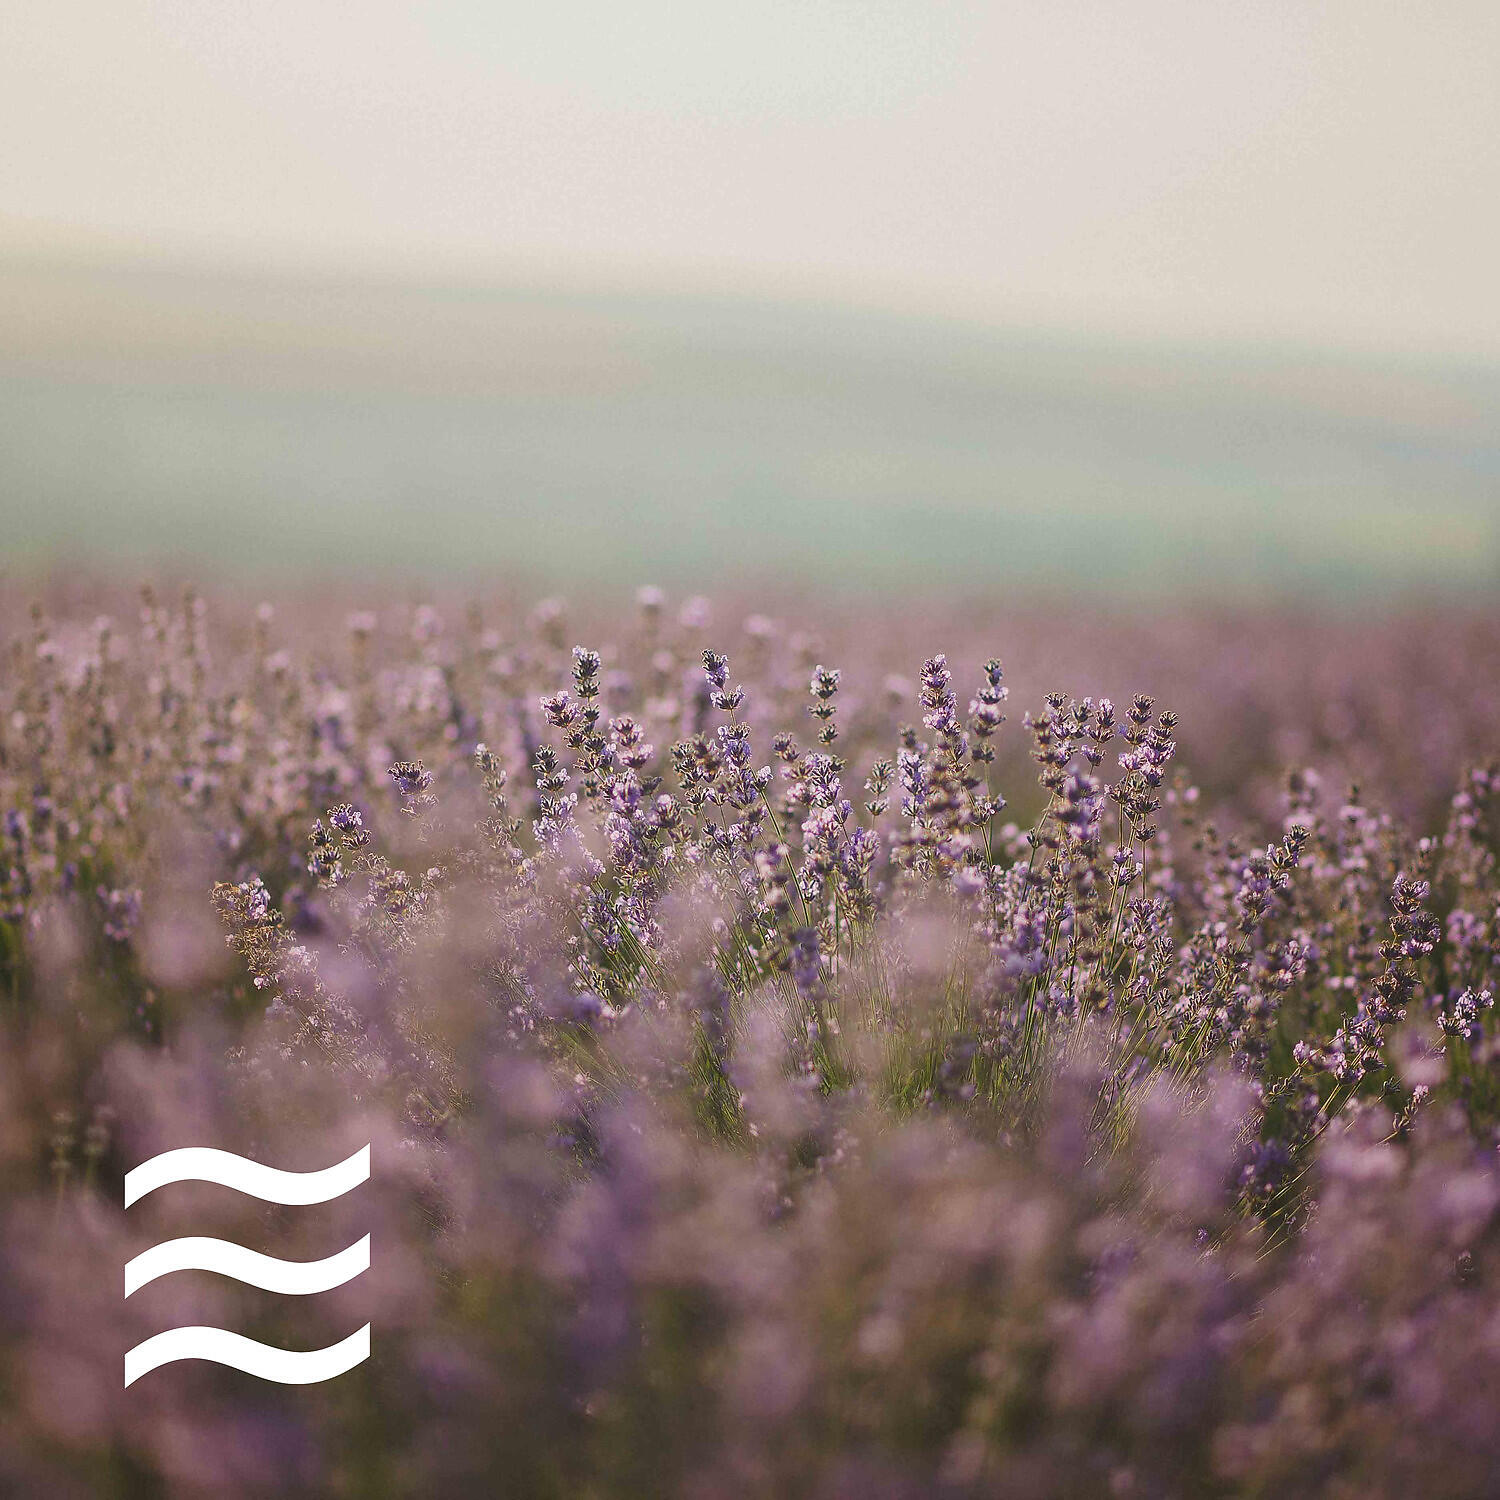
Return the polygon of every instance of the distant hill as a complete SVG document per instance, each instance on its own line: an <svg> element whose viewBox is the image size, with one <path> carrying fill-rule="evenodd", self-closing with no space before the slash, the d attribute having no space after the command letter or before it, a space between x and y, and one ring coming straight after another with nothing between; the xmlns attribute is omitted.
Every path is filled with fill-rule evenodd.
<svg viewBox="0 0 1500 1500"><path fill-rule="evenodd" d="M1482 591L1500 576L1500 370L1296 351L1097 345L850 309L476 285L256 277L180 266L0 261L0 513L10 565L170 557L243 573L387 569L623 580L825 578L836 587L1090 588L1104 592Z"/></svg>

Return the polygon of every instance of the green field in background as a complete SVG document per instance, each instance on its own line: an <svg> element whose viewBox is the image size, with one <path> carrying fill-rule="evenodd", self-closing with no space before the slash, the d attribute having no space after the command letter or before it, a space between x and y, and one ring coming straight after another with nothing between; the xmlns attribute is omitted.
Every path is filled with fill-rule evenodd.
<svg viewBox="0 0 1500 1500"><path fill-rule="evenodd" d="M671 581L825 580L842 588L1087 586L1104 592L1479 591L1500 571L1500 370L1373 357L1093 344L872 313L722 300L242 277L142 267L0 266L0 513L10 567L173 558L248 573L396 570Z"/></svg>

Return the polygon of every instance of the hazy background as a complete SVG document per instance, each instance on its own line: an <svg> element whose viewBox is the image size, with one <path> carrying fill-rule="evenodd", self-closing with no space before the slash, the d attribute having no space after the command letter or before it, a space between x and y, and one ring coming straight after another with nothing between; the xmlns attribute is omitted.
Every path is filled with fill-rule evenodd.
<svg viewBox="0 0 1500 1500"><path fill-rule="evenodd" d="M1486 3L1184 4L660 3L193 4L65 2L11 9L0 24L0 517L13 570L65 559L188 557L251 571L393 568L654 578L829 577L852 589L957 577L965 587L1337 591L1342 598L1490 588L1500 565L1500 8Z"/></svg>

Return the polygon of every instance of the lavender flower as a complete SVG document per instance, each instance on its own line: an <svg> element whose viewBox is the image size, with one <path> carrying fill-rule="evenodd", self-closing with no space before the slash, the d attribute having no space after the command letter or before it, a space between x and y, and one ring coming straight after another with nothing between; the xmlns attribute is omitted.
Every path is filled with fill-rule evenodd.
<svg viewBox="0 0 1500 1500"><path fill-rule="evenodd" d="M567 607L433 601L401 627L290 597L241 619L229 598L148 594L132 630L101 628L95 603L13 618L0 686L0 1341L6 1372L0 1490L312 1495L340 1491L554 1495L1480 1495L1500 1492L1493 1289L1500 1274L1500 793L1496 626L1487 619L1103 623L1087 609L932 614L934 655L826 599L784 627L756 614L705 650L706 600L673 615L647 590L622 623L592 604L577 615L601 649L577 646ZM294 1167L325 1165L349 1136L381 1164L350 1221L283 1216L276 1253L316 1260L339 1233L374 1236L370 1284L284 1310L190 1276L124 1303L106 1276L157 1230L118 1207L122 1166L175 1144L210 1141ZM384 1360L316 1402L210 1369L122 1393L111 1355L174 1320L236 1325L289 1348L332 1341L369 1318ZM162 959L198 902L227 968ZM264 1244L260 1211L224 1201L201 1231ZM1002 623L1025 712L1019 736L1003 732L1011 686L989 644ZM1142 671L1169 701L1097 693ZM1037 662L1090 695L1038 691ZM983 662L960 699L950 662Z"/></svg>

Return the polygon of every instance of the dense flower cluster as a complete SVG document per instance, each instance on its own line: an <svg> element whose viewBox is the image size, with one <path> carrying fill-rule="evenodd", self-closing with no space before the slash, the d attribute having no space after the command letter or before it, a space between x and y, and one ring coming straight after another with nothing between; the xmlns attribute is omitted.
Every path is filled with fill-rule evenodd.
<svg viewBox="0 0 1500 1500"><path fill-rule="evenodd" d="M144 598L130 630L72 601L12 626L0 697L0 926L7 1027L0 1100L7 1448L0 1483L28 1492L614 1495L1477 1495L1500 1487L1500 1034L1493 1008L1500 949L1500 698L1493 629L1461 618L1304 624L1259 616L1144 634L1032 619L932 618L948 653L906 661L911 628L828 612L818 636L757 615L720 630L709 604L643 590L629 617L572 620L566 609L356 612L298 599L211 627L205 600ZM171 1210L118 1211L119 1172L155 1149L208 1141L288 1165L326 1165L346 1140L375 1139L374 1269L312 1314L182 1274L120 1306L118 1265ZM303 1347L371 1319L377 1358L313 1398L176 1366L120 1392L118 1355L169 1314ZM1083 687L1031 693L992 652L1011 637ZM268 1215L211 1200L225 1237L265 1244ZM274 1226L314 1259L330 1242L280 1216ZM1162 703L1116 676L1145 674Z"/></svg>

